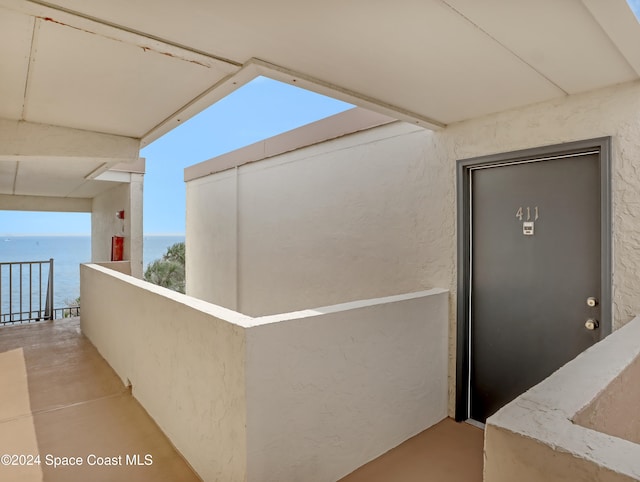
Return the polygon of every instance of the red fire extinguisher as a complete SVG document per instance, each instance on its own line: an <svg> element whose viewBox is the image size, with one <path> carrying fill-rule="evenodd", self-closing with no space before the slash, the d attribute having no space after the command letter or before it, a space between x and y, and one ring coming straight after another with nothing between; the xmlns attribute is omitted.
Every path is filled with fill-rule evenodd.
<svg viewBox="0 0 640 482"><path fill-rule="evenodd" d="M111 261L122 261L124 252L124 237L120 236L112 236L111 257Z"/></svg>

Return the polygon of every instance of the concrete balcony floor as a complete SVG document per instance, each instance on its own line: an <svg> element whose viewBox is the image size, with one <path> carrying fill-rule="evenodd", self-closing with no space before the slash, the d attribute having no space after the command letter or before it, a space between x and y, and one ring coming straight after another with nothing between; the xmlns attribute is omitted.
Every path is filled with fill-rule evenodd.
<svg viewBox="0 0 640 482"><path fill-rule="evenodd" d="M417 435L358 469L339 482L483 482L483 430L464 423L457 423L451 419L446 419L427 430Z"/></svg>
<svg viewBox="0 0 640 482"><path fill-rule="evenodd" d="M78 318L0 328L0 454L40 455L40 465L20 466L0 465L0 480L28 482L35 481L69 482L78 481L195 481L200 480L90 342L81 334ZM446 419L346 476L341 482L415 482L482 481L483 451L483 430ZM83 465L53 467L44 459L48 455L55 457L82 457ZM152 458L152 465L127 465L126 456L140 456L141 464L148 453ZM89 465L91 455L115 461L118 465Z"/></svg>
<svg viewBox="0 0 640 482"><path fill-rule="evenodd" d="M0 481L34 481L60 482L87 481L196 481L200 480L93 346L80 332L79 318L25 325L0 327L0 453L30 456L40 455L40 465L16 466L0 465ZM82 465L54 467L47 464L46 455L53 457L82 457ZM116 465L89 465L89 463L111 462Z"/></svg>

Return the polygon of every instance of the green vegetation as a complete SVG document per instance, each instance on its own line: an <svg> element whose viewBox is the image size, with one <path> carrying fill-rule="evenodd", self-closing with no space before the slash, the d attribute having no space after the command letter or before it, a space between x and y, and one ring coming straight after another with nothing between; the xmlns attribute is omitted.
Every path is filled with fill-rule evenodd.
<svg viewBox="0 0 640 482"><path fill-rule="evenodd" d="M144 274L144 279L149 282L168 288L181 293L185 293L185 242L179 242L169 247L161 259L158 259L149 264Z"/></svg>
<svg viewBox="0 0 640 482"><path fill-rule="evenodd" d="M62 312L63 318L66 318L74 316L79 316L80 312L80 296L76 297L78 298L72 299L65 299L66 308Z"/></svg>

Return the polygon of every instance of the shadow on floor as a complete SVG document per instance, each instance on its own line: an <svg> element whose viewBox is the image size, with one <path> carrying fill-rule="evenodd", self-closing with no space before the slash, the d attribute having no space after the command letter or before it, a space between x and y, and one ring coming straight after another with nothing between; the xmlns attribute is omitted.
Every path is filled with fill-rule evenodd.
<svg viewBox="0 0 640 482"><path fill-rule="evenodd" d="M94 347L81 333L78 318L24 325L0 327L0 371L5 374L0 379L0 454L40 455L40 463L26 466L0 465L0 480L40 481L44 478L47 482L100 481L196 481L200 480ZM61 463L74 461L75 465L52 466L58 456Z"/></svg>

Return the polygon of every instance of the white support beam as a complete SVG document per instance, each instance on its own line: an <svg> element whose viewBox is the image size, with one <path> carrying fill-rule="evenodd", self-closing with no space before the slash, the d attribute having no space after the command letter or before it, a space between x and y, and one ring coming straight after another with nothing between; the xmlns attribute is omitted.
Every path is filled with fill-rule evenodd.
<svg viewBox="0 0 640 482"><path fill-rule="evenodd" d="M250 63L243 67L234 74L227 76L177 111L145 134L141 139L141 148L146 146L178 126L201 112L260 75L258 69Z"/></svg>
<svg viewBox="0 0 640 482"><path fill-rule="evenodd" d="M624 57L637 74L640 76L640 27L636 18L626 0L582 0L583 3Z"/></svg>
<svg viewBox="0 0 640 482"><path fill-rule="evenodd" d="M58 156L36 155L0 155L0 162L41 162L43 161L52 163L68 161L70 160L75 161L91 163L95 163L97 161L102 161L103 165L101 167L104 171L120 166L117 170L126 170L122 167L127 165L127 160L123 158L116 158L93 156ZM86 176L87 179L92 178L91 173ZM138 172L134 166L131 172Z"/></svg>
<svg viewBox="0 0 640 482"><path fill-rule="evenodd" d="M146 159L141 157L133 161L122 162L115 165L109 171L121 171L129 173L144 174L146 171Z"/></svg>
<svg viewBox="0 0 640 482"><path fill-rule="evenodd" d="M149 131L141 138L141 147L144 147L189 119L259 76L263 76L286 83L330 97L400 120L405 121L432 130L438 130L447 126L438 121L341 87L252 57L237 73L228 76L216 84Z"/></svg>
<svg viewBox="0 0 640 482"><path fill-rule="evenodd" d="M130 183L132 178L132 174L128 172L108 170L93 178L98 181L105 181L123 183Z"/></svg>
<svg viewBox="0 0 640 482"><path fill-rule="evenodd" d="M361 94L320 79L254 58L248 62L247 67L252 66L257 70L258 74L267 77L346 102L400 120L417 125L430 130L437 130L447 127L444 123L387 103Z"/></svg>
<svg viewBox="0 0 640 482"><path fill-rule="evenodd" d="M92 199L86 198L68 198L54 197L14 195L0 194L0 210L21 211L63 212L81 212L90 213L92 210Z"/></svg>
<svg viewBox="0 0 640 482"><path fill-rule="evenodd" d="M131 162L115 159L109 160L85 176L86 180L108 181L129 183L133 174L145 174L145 158L139 158L136 160Z"/></svg>
<svg viewBox="0 0 640 482"><path fill-rule="evenodd" d="M61 157L78 159L83 158L89 159L104 158L106 162L116 161L121 162L133 161L138 159L140 144L138 139L63 127L4 119L0 119L0 158L5 160L12 156L19 157L21 161L28 157L43 157L52 158Z"/></svg>

